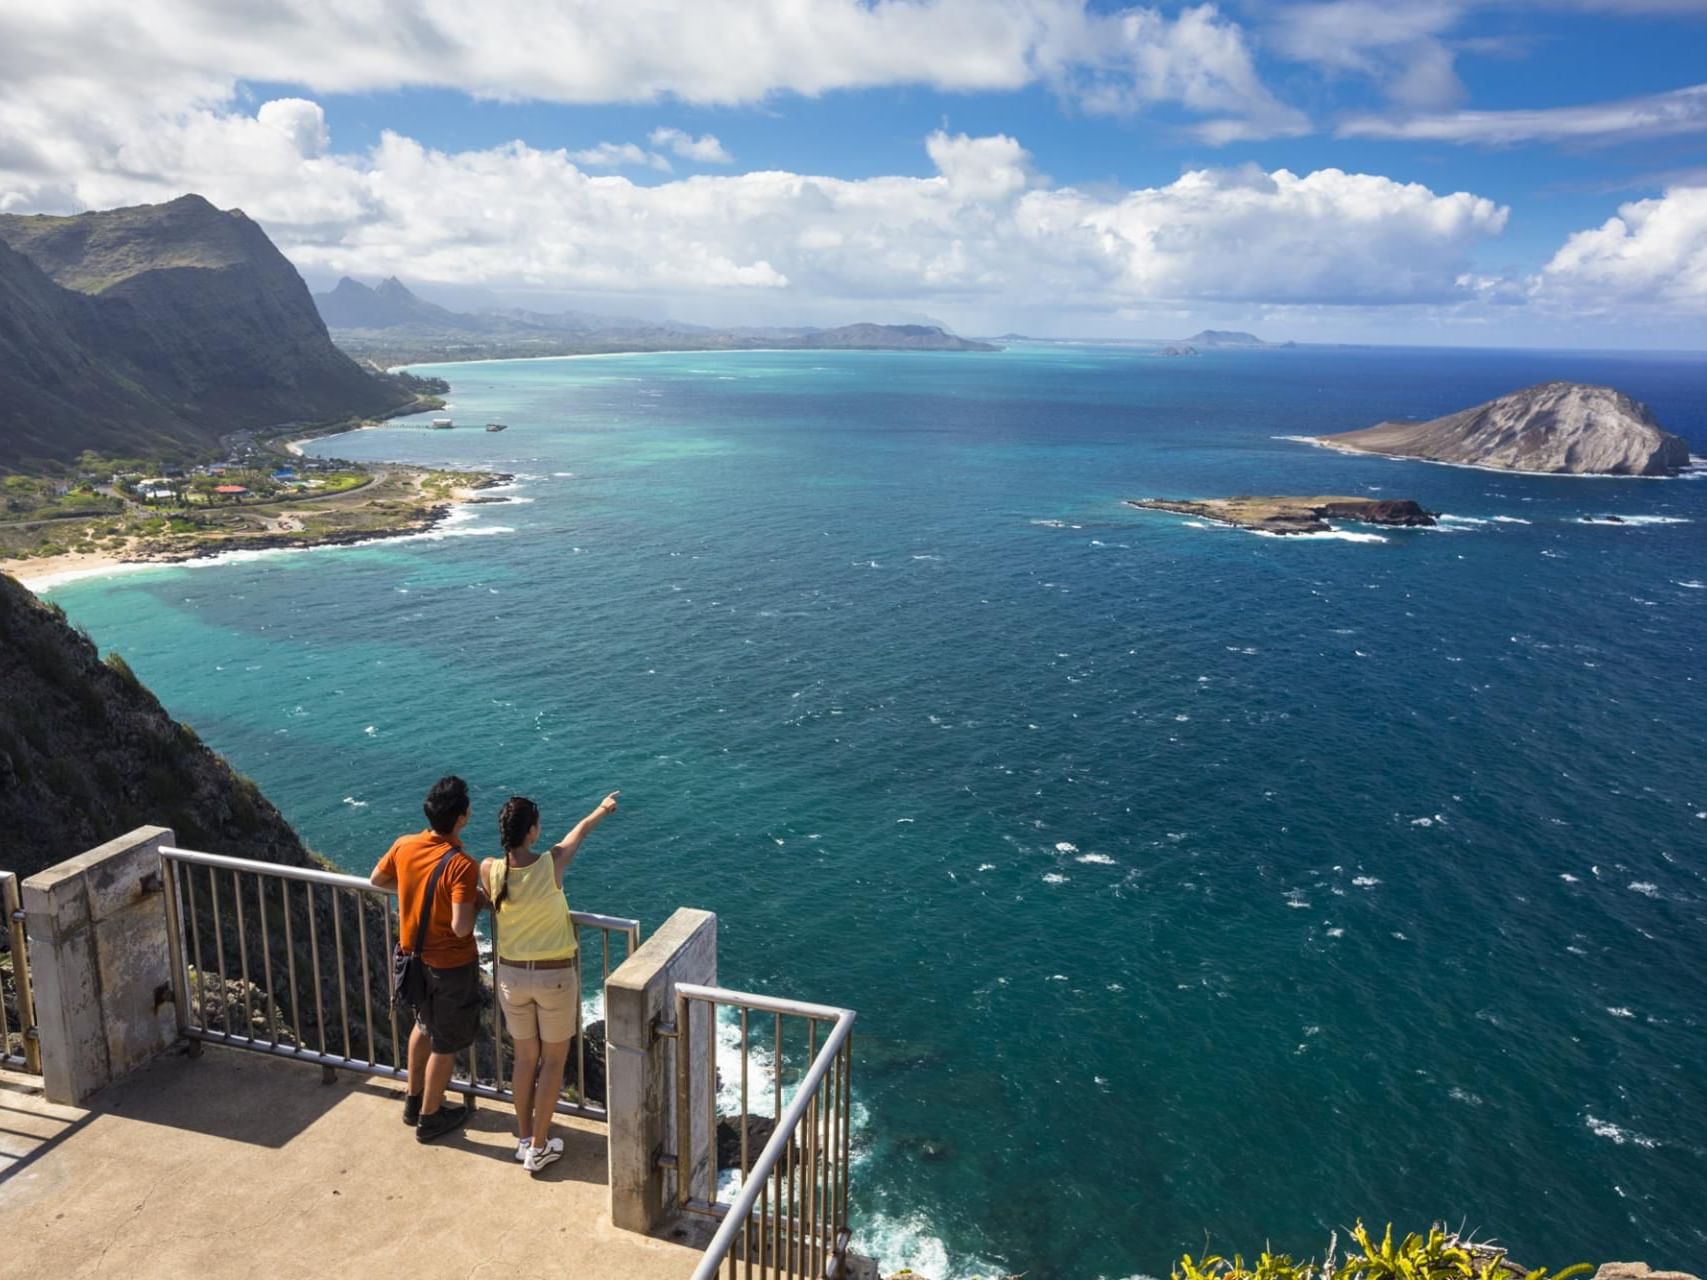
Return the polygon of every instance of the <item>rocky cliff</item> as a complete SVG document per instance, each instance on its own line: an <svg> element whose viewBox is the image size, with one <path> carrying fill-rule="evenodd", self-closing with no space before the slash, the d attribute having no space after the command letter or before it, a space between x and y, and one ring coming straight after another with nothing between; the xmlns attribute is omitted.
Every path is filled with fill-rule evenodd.
<svg viewBox="0 0 1707 1280"><path fill-rule="evenodd" d="M61 217L4 215L0 225L0 393L0 467L70 460L86 448L123 455L211 448L225 432L288 422L308 422L384 412L410 399L401 389L368 373L332 345L304 282L258 226L238 211L222 212L193 194L167 203Z"/></svg>
<svg viewBox="0 0 1707 1280"><path fill-rule="evenodd" d="M1609 387L1559 381L1526 388L1469 409L1424 422L1385 422L1370 428L1316 438L1324 445L1353 451L1529 472L1649 476L1675 474L1690 463L1687 442L1659 427L1646 406Z"/></svg>
<svg viewBox="0 0 1707 1280"><path fill-rule="evenodd" d="M299 866L320 866L277 810L255 787L204 745L189 727L175 721L118 657L103 661L90 641L67 624L58 608L37 598L11 578L0 573L0 828L8 833L3 867L25 876L144 824L170 825L184 843L242 857Z"/></svg>

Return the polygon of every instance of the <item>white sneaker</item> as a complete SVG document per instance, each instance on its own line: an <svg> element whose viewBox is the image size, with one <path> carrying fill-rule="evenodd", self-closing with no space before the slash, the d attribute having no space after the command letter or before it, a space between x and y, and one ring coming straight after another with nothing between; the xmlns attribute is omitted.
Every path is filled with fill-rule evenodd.
<svg viewBox="0 0 1707 1280"><path fill-rule="evenodd" d="M527 1159L531 1146L531 1138L522 1138L517 1140L517 1145L514 1157L518 1163L525 1163Z"/></svg>
<svg viewBox="0 0 1707 1280"><path fill-rule="evenodd" d="M542 1147L536 1148L531 1146L523 1163L525 1169L532 1175L537 1176L545 1167L561 1158L563 1150L563 1141L559 1138L552 1138Z"/></svg>

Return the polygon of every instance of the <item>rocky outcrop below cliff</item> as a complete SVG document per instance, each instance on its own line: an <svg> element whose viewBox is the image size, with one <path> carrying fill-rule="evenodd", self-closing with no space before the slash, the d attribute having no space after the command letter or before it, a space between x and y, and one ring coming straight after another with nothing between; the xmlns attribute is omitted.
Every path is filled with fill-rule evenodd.
<svg viewBox="0 0 1707 1280"><path fill-rule="evenodd" d="M1336 449L1507 470L1559 474L1657 476L1674 475L1689 465L1689 448L1683 439L1660 428L1646 406L1611 388L1561 381L1526 388L1469 409L1424 422L1391 421L1361 430L1316 437L1315 442Z"/></svg>
<svg viewBox="0 0 1707 1280"><path fill-rule="evenodd" d="M0 383L0 466L34 466L74 460L85 448L123 457L210 450L226 432L290 422L314 422L383 413L414 398L401 387L364 370L332 344L304 281L258 226L239 211L222 211L193 194L167 203L66 216L0 215Z"/></svg>
<svg viewBox="0 0 1707 1280"><path fill-rule="evenodd" d="M1438 517L1412 500L1373 499L1328 496L1306 497L1268 496L1264 497L1242 496L1222 499L1129 499L1127 505L1140 509L1164 511L1209 520L1265 534L1285 535L1330 532L1334 521L1405 527L1427 527L1435 525Z"/></svg>

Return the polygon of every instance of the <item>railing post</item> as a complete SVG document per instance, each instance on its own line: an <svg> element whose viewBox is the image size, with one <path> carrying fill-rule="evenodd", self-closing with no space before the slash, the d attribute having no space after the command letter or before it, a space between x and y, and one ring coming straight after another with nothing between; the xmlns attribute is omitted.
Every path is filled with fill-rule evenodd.
<svg viewBox="0 0 1707 1280"><path fill-rule="evenodd" d="M670 1028L676 1016L676 983L711 985L716 983L716 916L706 911L680 908L612 973L606 983L607 1099L612 1223L621 1228L642 1233L657 1230L673 1207L676 1185L690 1186L706 1176L704 1166L714 1161L715 1133L700 1134L691 1105L687 1125L690 1150L676 1151L677 1052L685 1045L691 1047L686 1064L694 1080L715 1069L715 1038L708 1028L689 1038L685 1028ZM673 1178L660 1159L667 1154L675 1156Z"/></svg>
<svg viewBox="0 0 1707 1280"><path fill-rule="evenodd" d="M21 899L17 875L10 873L0 876L0 902L8 927L20 1037L22 1042L26 1070L34 1075L41 1072L40 1043L36 1019L25 923L22 917ZM8 1053L8 1046L0 1043L0 1057ZM4 1015L0 1012L0 1027L4 1027Z"/></svg>
<svg viewBox="0 0 1707 1280"><path fill-rule="evenodd" d="M74 1105L175 1042L179 1015L158 994L173 991L168 922L161 900L163 893L159 849L174 842L173 832L163 827L144 827L27 878L22 889L27 919L44 1089L49 1101Z"/></svg>

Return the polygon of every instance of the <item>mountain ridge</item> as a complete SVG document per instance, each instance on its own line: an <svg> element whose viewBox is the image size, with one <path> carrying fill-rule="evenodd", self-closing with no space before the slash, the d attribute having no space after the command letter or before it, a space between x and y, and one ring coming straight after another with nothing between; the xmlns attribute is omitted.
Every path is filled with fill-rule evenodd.
<svg viewBox="0 0 1707 1280"><path fill-rule="evenodd" d="M39 468L72 461L85 449L126 456L208 452L229 432L297 421L312 422L386 412L410 401L409 394L367 372L332 344L303 280L257 225L239 211L219 211L199 195L168 202L72 215L0 215L0 347L9 357L0 368L0 466Z"/></svg>
<svg viewBox="0 0 1707 1280"><path fill-rule="evenodd" d="M543 313L514 309L458 313L420 298L393 276L372 288L345 275L329 292L314 295L314 302L335 341L347 351L382 364L482 358L500 355L544 355L645 350L801 349L993 351L1000 348L954 335L937 325L887 325L864 322L827 328L712 327L579 312Z"/></svg>

